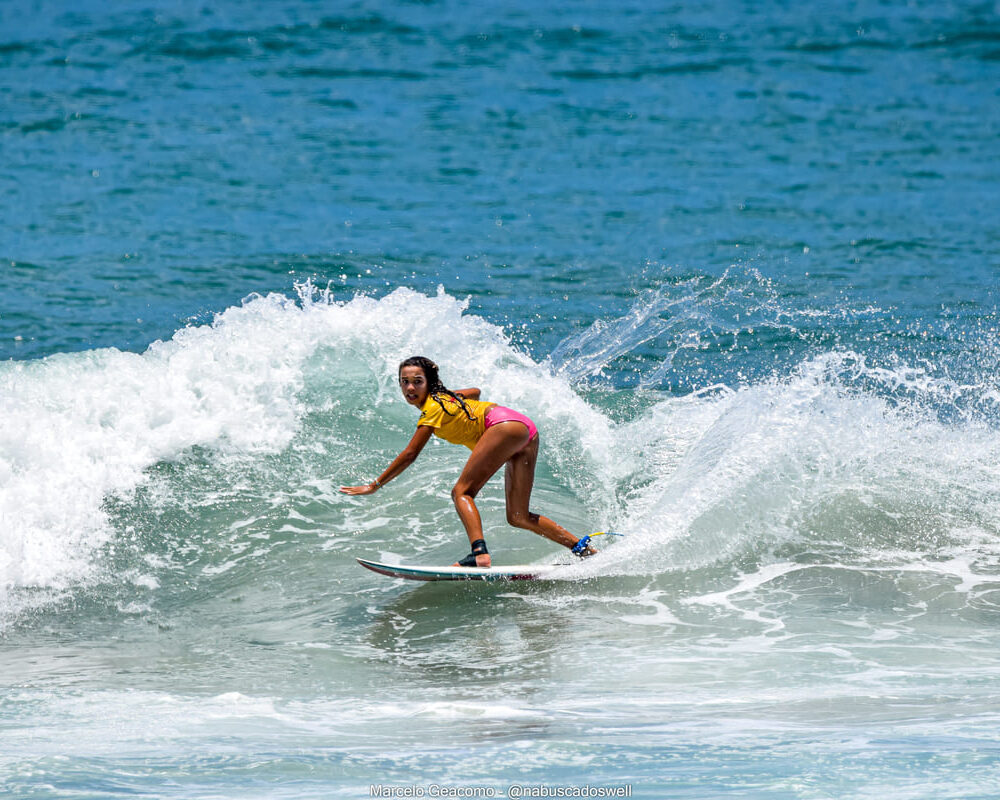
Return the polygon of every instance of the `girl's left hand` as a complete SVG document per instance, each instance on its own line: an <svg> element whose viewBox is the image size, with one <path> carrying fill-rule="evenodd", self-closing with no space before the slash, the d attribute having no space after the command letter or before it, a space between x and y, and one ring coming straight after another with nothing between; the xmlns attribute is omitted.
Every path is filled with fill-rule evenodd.
<svg viewBox="0 0 1000 800"><path fill-rule="evenodd" d="M367 484L369 485L357 486L340 486L340 492L350 495L364 495L371 494L378 490L374 484Z"/></svg>

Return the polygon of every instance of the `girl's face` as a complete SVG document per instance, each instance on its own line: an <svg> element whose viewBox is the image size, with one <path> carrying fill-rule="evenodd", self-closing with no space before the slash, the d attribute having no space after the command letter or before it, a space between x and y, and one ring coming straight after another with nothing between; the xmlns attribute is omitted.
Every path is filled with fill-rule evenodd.
<svg viewBox="0 0 1000 800"><path fill-rule="evenodd" d="M416 366L405 366L399 372L399 384L406 402L417 407L422 407L426 401L429 394L428 383L423 368Z"/></svg>

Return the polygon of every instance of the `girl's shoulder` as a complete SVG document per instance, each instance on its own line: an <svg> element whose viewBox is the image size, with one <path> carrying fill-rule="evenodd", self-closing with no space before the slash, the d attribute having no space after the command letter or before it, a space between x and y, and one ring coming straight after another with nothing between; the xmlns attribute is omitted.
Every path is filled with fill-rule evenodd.
<svg viewBox="0 0 1000 800"><path fill-rule="evenodd" d="M460 408L457 402L452 398L440 393L429 395L421 409L418 425L430 425L437 428L445 416L454 416L454 409Z"/></svg>

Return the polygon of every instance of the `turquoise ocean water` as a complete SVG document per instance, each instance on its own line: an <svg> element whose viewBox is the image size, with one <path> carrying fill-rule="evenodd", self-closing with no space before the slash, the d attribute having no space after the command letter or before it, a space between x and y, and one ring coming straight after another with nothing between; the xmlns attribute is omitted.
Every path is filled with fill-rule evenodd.
<svg viewBox="0 0 1000 800"><path fill-rule="evenodd" d="M377 788L512 798L516 788L624 788L641 798L987 798L1000 796L1000 359L1000 8L995 3L923 2L367 2L5 2L0 10L0 791L14 798L363 798ZM382 578L357 567L355 556L446 564L468 550L448 497L466 451L432 442L414 467L372 498L346 498L336 487L373 479L408 441L416 419L394 386L395 364L416 352L435 358L450 386L471 386L534 417L543 439L533 505L579 533L611 527L626 536L564 581L505 585L421 585ZM546 562L560 557L546 541L506 526L499 478L480 497L495 563Z"/></svg>

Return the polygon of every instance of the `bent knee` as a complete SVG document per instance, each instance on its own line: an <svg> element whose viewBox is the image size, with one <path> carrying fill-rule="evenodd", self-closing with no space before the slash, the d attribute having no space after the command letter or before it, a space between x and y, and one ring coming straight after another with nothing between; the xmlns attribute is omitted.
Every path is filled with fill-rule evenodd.
<svg viewBox="0 0 1000 800"><path fill-rule="evenodd" d="M460 483L454 486L451 491L451 495L453 502L457 503L461 498L466 497L470 499L474 499L477 493L470 486Z"/></svg>

